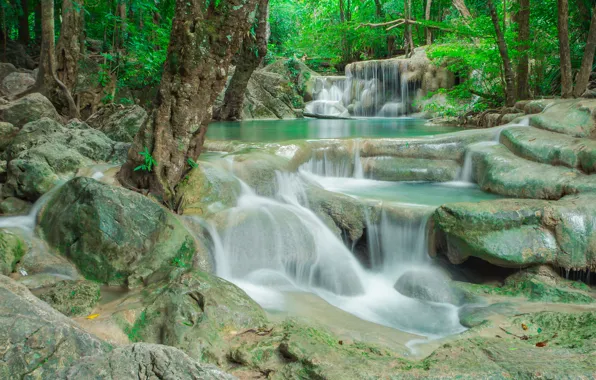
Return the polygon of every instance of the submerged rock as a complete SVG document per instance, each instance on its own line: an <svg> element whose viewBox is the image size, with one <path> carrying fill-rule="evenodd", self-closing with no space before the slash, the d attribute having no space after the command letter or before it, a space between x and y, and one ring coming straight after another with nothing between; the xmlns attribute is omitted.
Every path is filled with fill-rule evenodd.
<svg viewBox="0 0 596 380"><path fill-rule="evenodd" d="M78 281L60 281L35 293L40 299L46 302L55 309L67 316L71 317L88 315L93 309L100 299L100 287L98 283L84 280Z"/></svg>
<svg viewBox="0 0 596 380"><path fill-rule="evenodd" d="M197 245L193 237L176 217L164 208L143 195L123 189L102 184L92 179L79 177L72 180L59 189L41 212L40 227L48 243L74 262L86 278L113 285L127 284L130 288L160 280L176 267L192 267L194 254L204 255L206 252L197 252Z"/></svg>
<svg viewBox="0 0 596 380"><path fill-rule="evenodd" d="M470 299L465 292L463 292L453 285L451 279L437 270L411 270L402 275L395 284L394 287L398 292L408 297L428 301L442 303L448 303L460 306Z"/></svg>
<svg viewBox="0 0 596 380"><path fill-rule="evenodd" d="M38 93L32 93L12 102L2 105L0 103L0 121L11 123L17 128L21 128L28 123L45 117L59 121L60 117L51 102L45 97Z"/></svg>
<svg viewBox="0 0 596 380"><path fill-rule="evenodd" d="M86 121L90 126L105 133L110 138L115 141L132 143L135 136L148 117L147 112L141 107L136 105L128 107L113 104L104 107L94 114L89 117Z"/></svg>

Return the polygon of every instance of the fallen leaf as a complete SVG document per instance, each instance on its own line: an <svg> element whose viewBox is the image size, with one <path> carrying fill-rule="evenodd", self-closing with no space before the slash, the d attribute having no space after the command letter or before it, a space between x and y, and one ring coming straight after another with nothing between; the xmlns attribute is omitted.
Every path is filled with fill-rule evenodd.
<svg viewBox="0 0 596 380"><path fill-rule="evenodd" d="M341 345L343 345L343 340L339 340L338 344L339 343Z"/></svg>
<svg viewBox="0 0 596 380"><path fill-rule="evenodd" d="M527 340L530 338L526 335L522 336L519 338L522 340Z"/></svg>
<svg viewBox="0 0 596 380"><path fill-rule="evenodd" d="M537 330L538 333L541 333L542 331L541 327L540 329L539 327Z"/></svg>
<svg viewBox="0 0 596 380"><path fill-rule="evenodd" d="M91 320L93 320L97 318L98 316L99 318L99 314L92 314L88 316L87 315L86 319Z"/></svg>
<svg viewBox="0 0 596 380"><path fill-rule="evenodd" d="M496 335L497 338L503 338L499 335Z"/></svg>
<svg viewBox="0 0 596 380"><path fill-rule="evenodd" d="M528 141L532 142L530 141L535 141L536 139L537 138L533 138Z"/></svg>
<svg viewBox="0 0 596 380"><path fill-rule="evenodd" d="M536 347L545 347L547 345L547 341L542 341L544 342L540 342L536 343Z"/></svg>
<svg viewBox="0 0 596 380"><path fill-rule="evenodd" d="M509 348L509 350L513 351L518 350L518 348Z"/></svg>
<svg viewBox="0 0 596 380"><path fill-rule="evenodd" d="M528 326L527 325L522 323L521 325L523 330L528 330Z"/></svg>

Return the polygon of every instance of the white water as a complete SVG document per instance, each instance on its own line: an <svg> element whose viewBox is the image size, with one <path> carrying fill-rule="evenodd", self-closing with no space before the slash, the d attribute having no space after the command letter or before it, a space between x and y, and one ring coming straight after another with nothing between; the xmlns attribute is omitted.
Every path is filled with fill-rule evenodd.
<svg viewBox="0 0 596 380"><path fill-rule="evenodd" d="M368 222L367 241L377 243L370 244L373 266L366 270L339 238L307 207L303 183L299 175L277 173L277 191L275 199L259 197L245 185L237 206L227 212L226 227L217 232L212 227L217 274L237 284L265 308L283 310L285 306L284 292L312 292L332 305L368 321L429 337L437 337L464 331L458 320L458 308L454 305L420 301L402 295L393 288L397 279L408 270L423 267L430 271L426 250L426 217L408 222L401 222L383 214L380 223Z"/></svg>
<svg viewBox="0 0 596 380"><path fill-rule="evenodd" d="M306 162L300 166L300 170L310 173L325 177L335 177L364 179L364 169L361 158L360 147L361 142L360 139L354 139L351 153L343 147L339 148L326 147L319 150L315 150L311 158Z"/></svg>

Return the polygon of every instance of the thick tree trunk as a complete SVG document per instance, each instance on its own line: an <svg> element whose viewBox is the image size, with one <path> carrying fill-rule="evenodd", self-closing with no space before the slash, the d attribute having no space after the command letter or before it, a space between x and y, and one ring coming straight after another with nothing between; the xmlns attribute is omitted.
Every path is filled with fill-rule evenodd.
<svg viewBox="0 0 596 380"><path fill-rule="evenodd" d="M564 98L572 97L573 93L573 87L572 72L568 25L568 0L558 0L558 24L559 46L560 61L561 81L561 96Z"/></svg>
<svg viewBox="0 0 596 380"><path fill-rule="evenodd" d="M131 188L146 189L162 199L165 204L174 209L178 201L176 197L176 186L189 170L200 153L212 114L212 105L226 83L228 67L254 21L257 0L229 0L211 1L206 9L204 0L177 1L166 61L154 112L136 136L128 155L128 160L122 168L118 176L123 185ZM138 153L146 149L157 163L150 171L134 170L145 163L145 157Z"/></svg>
<svg viewBox="0 0 596 380"><path fill-rule="evenodd" d="M83 12L81 7L75 7L72 0L63 0L62 7L62 20L61 31L56 50L57 62L57 67L56 72L58 77L66 86L71 92L74 88L77 80L78 70L78 62L82 53L83 47L82 41L83 27Z"/></svg>
<svg viewBox="0 0 596 380"><path fill-rule="evenodd" d="M425 20L428 22L431 18L431 14L432 0L427 0L426 4L425 13ZM431 28L426 27L426 44L431 46L432 42L432 32Z"/></svg>
<svg viewBox="0 0 596 380"><path fill-rule="evenodd" d="M520 46L519 50L520 56L517 68L517 98L521 100L528 99L529 97L529 54L528 56L530 33L530 0L519 0L519 10L517 13L516 18L518 25L518 37L520 41Z"/></svg>
<svg viewBox="0 0 596 380"><path fill-rule="evenodd" d="M590 75L592 71L596 49L596 6L594 6L592 10L592 16L587 40L580 70L576 78L576 83L574 93L576 97L582 96L586 90L590 79Z"/></svg>
<svg viewBox="0 0 596 380"><path fill-rule="evenodd" d="M78 118L79 114L78 109L67 87L57 78L56 71L54 16L54 0L40 0L41 4L41 48L38 72L35 85L16 96L18 98L31 93L37 92L41 93L51 101L61 113L67 113L70 118Z"/></svg>
<svg viewBox="0 0 596 380"><path fill-rule="evenodd" d="M505 81L505 91L506 105L511 108L515 103L515 86L514 75L506 43L501 29L499 19L494 4L492 0L488 0L487 5L489 9L493 25L495 30L499 52L503 62Z"/></svg>
<svg viewBox="0 0 596 380"><path fill-rule="evenodd" d="M37 1L34 8L34 25L35 41L38 46L41 42L42 34L42 20L41 1L43 0L37 0Z"/></svg>
<svg viewBox="0 0 596 380"><path fill-rule="evenodd" d="M457 9L464 19L471 18L471 14L465 3L465 0L453 0L453 4L456 9Z"/></svg>
<svg viewBox="0 0 596 380"><path fill-rule="evenodd" d="M254 36L250 34L244 38L241 48L234 58L235 64L235 71L226 90L223 103L220 109L216 111L214 119L221 120L240 120L243 108L244 101L244 97L249 80L252 74L259 66L267 53L268 31L268 6L269 0L259 0Z"/></svg>
<svg viewBox="0 0 596 380"><path fill-rule="evenodd" d="M414 47L412 32L412 27L410 23L406 23L404 26L404 45L406 54L406 58L410 58L413 53ZM404 0L404 20L411 20L411 0Z"/></svg>
<svg viewBox="0 0 596 380"><path fill-rule="evenodd" d="M22 13L19 17L19 36L18 40L23 44L27 45L30 41L29 26L28 15L29 17L29 7L28 0L21 0L21 7Z"/></svg>

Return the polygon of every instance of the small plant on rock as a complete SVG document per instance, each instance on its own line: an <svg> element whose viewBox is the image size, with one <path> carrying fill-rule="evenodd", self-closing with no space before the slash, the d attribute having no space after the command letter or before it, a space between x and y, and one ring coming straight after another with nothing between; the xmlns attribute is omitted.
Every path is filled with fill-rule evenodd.
<svg viewBox="0 0 596 380"><path fill-rule="evenodd" d="M140 170L148 172L151 172L154 166L157 166L157 162L155 160L152 156L147 147L145 147L143 151L138 153L144 157L144 164L140 165L135 168L134 167L134 171L138 171Z"/></svg>

